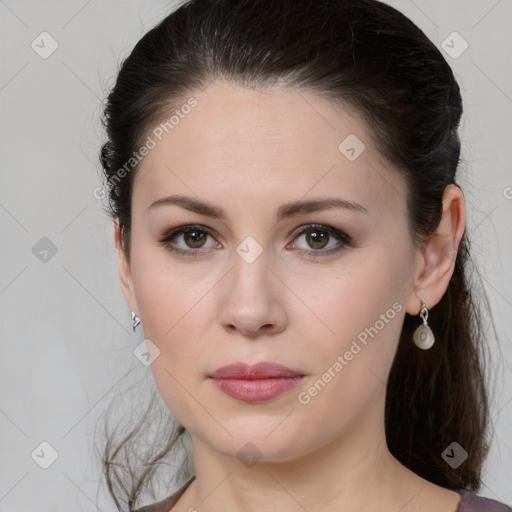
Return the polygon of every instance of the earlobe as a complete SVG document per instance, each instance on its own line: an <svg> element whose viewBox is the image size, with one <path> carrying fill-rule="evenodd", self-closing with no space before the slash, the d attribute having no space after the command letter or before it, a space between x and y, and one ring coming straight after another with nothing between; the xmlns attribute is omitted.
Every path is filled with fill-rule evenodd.
<svg viewBox="0 0 512 512"><path fill-rule="evenodd" d="M123 248L122 230L120 228L118 219L114 220L113 233L113 237L117 253L118 267L121 291L129 308L133 311L138 311L138 307L137 307L130 263L128 262L125 254Z"/></svg>
<svg viewBox="0 0 512 512"><path fill-rule="evenodd" d="M407 313L417 315L421 309L423 300L430 309L440 301L447 289L455 268L455 263L458 249L466 227L466 213L464 196L460 188L453 184L449 184L445 189L443 196L443 213L437 229L422 245L418 250L420 255L415 286L412 295L416 297L408 303Z"/></svg>

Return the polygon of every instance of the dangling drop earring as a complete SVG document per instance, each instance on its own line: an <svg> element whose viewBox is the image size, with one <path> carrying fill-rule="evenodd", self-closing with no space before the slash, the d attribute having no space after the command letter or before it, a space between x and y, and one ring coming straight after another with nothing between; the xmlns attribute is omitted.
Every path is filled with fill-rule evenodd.
<svg viewBox="0 0 512 512"><path fill-rule="evenodd" d="M135 333L136 328L140 323L140 319L137 315L136 317L135 311L134 313L132 310L131 315L133 323L133 330Z"/></svg>
<svg viewBox="0 0 512 512"><path fill-rule="evenodd" d="M423 301L420 315L423 320L423 324L417 327L414 332L413 336L414 344L421 349L425 350L429 349L434 345L435 339L431 329L427 324L428 310L426 305Z"/></svg>

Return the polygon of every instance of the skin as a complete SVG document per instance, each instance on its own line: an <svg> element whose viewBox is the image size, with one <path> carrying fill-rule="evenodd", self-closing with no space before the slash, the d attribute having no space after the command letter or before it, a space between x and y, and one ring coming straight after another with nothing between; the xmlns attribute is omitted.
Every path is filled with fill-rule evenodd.
<svg viewBox="0 0 512 512"><path fill-rule="evenodd" d="M360 118L314 94L277 86L263 93L217 81L194 94L199 105L164 137L144 159L135 178L132 200L131 263L123 251L118 224L114 224L121 288L128 306L140 316L145 335L161 352L150 367L157 387L168 409L191 434L196 478L172 510L181 512L193 507L199 511L278 511L372 510L405 512L435 510L455 512L460 495L430 483L403 467L387 449L384 427L385 386L405 314L418 315L423 300L433 316L453 274L455 257L466 223L465 201L459 188L449 184L443 196L443 215L437 230L422 247L414 247L407 226L405 182L378 153ZM279 363L306 374L299 386L263 404L248 404L229 397L213 387L206 374L232 361ZM365 329L374 325L397 302L402 309L380 330L308 404L299 403L298 394L309 389ZM333 197L360 203L369 213L362 213L340 208L302 214L276 222L276 211L285 202ZM333 254L308 257L299 250L325 251L341 243L334 237L314 246L304 233L291 237L298 227L313 223L331 226L348 234L354 241ZM174 245L203 254L195 260L169 251L160 241L166 231L184 224L199 224L213 231L197 244L178 233ZM155 201L175 193L201 199L225 210L227 219L220 220L173 205L147 209ZM349 161L337 148L349 134L355 134L367 147L355 161ZM248 235L255 239L264 252L249 264L235 250ZM248 441L257 447L262 458L249 468L236 455Z"/></svg>

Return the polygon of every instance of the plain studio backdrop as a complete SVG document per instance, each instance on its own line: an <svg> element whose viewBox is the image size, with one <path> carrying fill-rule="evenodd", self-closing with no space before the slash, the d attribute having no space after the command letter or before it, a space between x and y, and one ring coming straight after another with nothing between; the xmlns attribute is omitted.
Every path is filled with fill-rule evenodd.
<svg viewBox="0 0 512 512"><path fill-rule="evenodd" d="M132 351L142 341L141 332L132 335L130 314L119 287L111 223L103 212L97 157L103 135L99 120L103 100L114 79L119 61L129 53L140 36L168 13L173 4L167 1L118 0L28 1L0 0L0 153L1 159L0 216L1 230L0 319L2 346L0 365L0 511L51 510L55 512L92 511L115 511L103 487L98 491L100 464L93 454L97 426L115 393L141 380L140 406L145 397L141 390L151 386L150 368L141 364ZM494 432L490 454L485 465L481 495L512 504L512 338L512 241L510 220L512 216L512 73L511 0L394 0L389 2L419 25L445 55L461 85L465 111L461 127L463 163L459 177L468 205L468 227L473 253L488 292L497 326L497 341L490 331L492 374L497 384L491 413ZM160 489L163 497L172 489ZM125 401L128 410L135 405Z"/></svg>

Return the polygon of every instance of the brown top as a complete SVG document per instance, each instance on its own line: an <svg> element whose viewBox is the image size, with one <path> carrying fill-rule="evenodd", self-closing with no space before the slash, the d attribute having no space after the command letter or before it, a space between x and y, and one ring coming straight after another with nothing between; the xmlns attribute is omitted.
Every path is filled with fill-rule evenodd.
<svg viewBox="0 0 512 512"><path fill-rule="evenodd" d="M512 512L512 508L505 504L496 500L479 496L469 491L462 489L454 489L462 496L456 512ZM168 512L171 508L179 499L194 479L194 476L175 492L163 500L143 507L135 510L135 512Z"/></svg>

